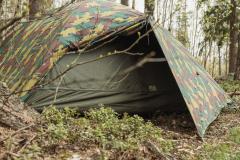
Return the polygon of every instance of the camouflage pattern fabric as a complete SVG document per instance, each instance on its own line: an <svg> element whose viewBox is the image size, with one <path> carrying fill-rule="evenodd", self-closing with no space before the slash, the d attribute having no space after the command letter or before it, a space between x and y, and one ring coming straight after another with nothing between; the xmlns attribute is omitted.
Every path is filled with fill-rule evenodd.
<svg viewBox="0 0 240 160"><path fill-rule="evenodd" d="M5 40L0 48L0 81L6 82L12 91L20 92L32 89L33 87L47 73L60 58L70 50L75 50L87 45L91 46L96 42L103 39L135 27L139 24L140 25L145 19L144 15L125 6L105 0L89 0L72 4L52 15L36 20L19 24L14 33L10 37ZM20 94L24 101L27 96L27 92L23 92Z"/></svg>
<svg viewBox="0 0 240 160"><path fill-rule="evenodd" d="M103 0L88 0L82 2L73 4L68 6L54 14L44 18L19 24L14 33L8 38L4 42L0 49L0 81L5 81L12 91L16 91L21 93L23 100L28 96L28 92L21 92L20 91L30 90L41 80L59 59L70 51L82 48L87 45L91 46L101 40L117 34L137 28L146 21L144 15L127 7L111 2ZM202 137L210 123L218 116L221 110L231 100L211 77L190 55L183 45L178 42L169 32L159 27L153 26L155 34L161 46L169 65L178 85L198 131L199 135Z"/></svg>
<svg viewBox="0 0 240 160"><path fill-rule="evenodd" d="M152 27L158 40L173 74L179 87L188 108L190 112L199 134L202 138L209 124L214 121L220 113L221 109L231 102L230 98L227 95L205 70L201 65L199 65L186 48L178 41L166 30L162 28L157 24Z"/></svg>

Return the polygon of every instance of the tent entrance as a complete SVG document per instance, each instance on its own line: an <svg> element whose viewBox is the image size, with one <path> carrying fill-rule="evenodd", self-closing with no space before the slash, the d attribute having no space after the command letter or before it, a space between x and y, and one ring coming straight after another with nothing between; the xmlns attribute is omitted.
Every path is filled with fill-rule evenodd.
<svg viewBox="0 0 240 160"><path fill-rule="evenodd" d="M126 54L115 55L78 66L69 71L63 78L43 87L32 92L26 102L41 111L45 105L46 106L53 104L59 107L76 107L80 110L85 110L91 107L103 104L110 106L115 110L119 112L140 113L153 112L157 110L165 112L179 112L184 111L187 109L181 94L160 47L153 33L149 36L142 40ZM112 53L116 50L123 50L129 47L138 38L137 34L129 36L119 36L116 40L90 52L81 54L80 56L76 54L68 54L58 61L52 70L46 76L45 81L49 81L63 72L72 62L77 60L77 63L87 62L98 58L109 53ZM153 51L156 53L156 57L151 57L152 62L147 63L140 67L136 67L136 64ZM132 71L125 74L121 73L132 67L136 68ZM57 97L56 94L56 89L58 88Z"/></svg>

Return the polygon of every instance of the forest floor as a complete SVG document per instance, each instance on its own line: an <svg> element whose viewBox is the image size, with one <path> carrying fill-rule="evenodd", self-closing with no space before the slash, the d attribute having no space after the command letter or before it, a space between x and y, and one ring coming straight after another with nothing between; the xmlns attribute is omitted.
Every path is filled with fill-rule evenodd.
<svg viewBox="0 0 240 160"><path fill-rule="evenodd" d="M33 126L29 126L22 130L12 130L3 126L0 127L0 159L51 159L88 160L115 159L181 159L185 160L200 159L226 160L231 159L236 160L240 159L240 96L234 96L235 107L224 109L221 114L214 123L210 125L203 139L200 139L189 114L176 115L176 114L160 115L152 119L150 123L138 116L127 116L129 115L120 116L110 109L92 110L86 113L84 117L77 117L75 112L71 110L58 111L53 107L45 111L39 119L39 122ZM236 91L240 91L240 81L221 81L220 83L227 92L231 93Z"/></svg>

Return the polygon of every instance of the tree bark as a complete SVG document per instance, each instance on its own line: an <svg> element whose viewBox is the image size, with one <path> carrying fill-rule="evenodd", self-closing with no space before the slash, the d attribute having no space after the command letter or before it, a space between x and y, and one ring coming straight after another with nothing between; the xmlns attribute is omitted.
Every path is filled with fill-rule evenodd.
<svg viewBox="0 0 240 160"><path fill-rule="evenodd" d="M0 9L1 11L2 5L3 0L0 0ZM1 13L2 12L0 12L0 13Z"/></svg>
<svg viewBox="0 0 240 160"><path fill-rule="evenodd" d="M149 0L145 0L145 13L150 16L153 16L155 7L155 1L153 0L154 1Z"/></svg>
<svg viewBox="0 0 240 160"><path fill-rule="evenodd" d="M32 19L36 16L43 13L52 6L53 2L53 0L47 0L49 1L41 0L29 0L29 15L30 19Z"/></svg>
<svg viewBox="0 0 240 160"><path fill-rule="evenodd" d="M221 48L222 47L218 46L218 62L219 60L218 65L218 74L220 78L222 74L222 67L221 69L222 65L221 67L221 60L222 62L221 57Z"/></svg>
<svg viewBox="0 0 240 160"><path fill-rule="evenodd" d="M128 6L129 6L129 0L121 0L121 4Z"/></svg>
<svg viewBox="0 0 240 160"><path fill-rule="evenodd" d="M29 15L30 19L34 18L36 14L40 12L41 11L39 2L35 0L29 0Z"/></svg>
<svg viewBox="0 0 240 160"><path fill-rule="evenodd" d="M27 126L27 125L35 123L36 118L37 120L38 114L38 113L32 109L26 106L22 103L20 101L18 97L14 95L10 95L10 92L5 83L0 83L0 125L8 127L12 129L19 129Z"/></svg>
<svg viewBox="0 0 240 160"><path fill-rule="evenodd" d="M238 39L238 52L237 65L234 78L236 80L240 80L240 34L239 32Z"/></svg>
<svg viewBox="0 0 240 160"><path fill-rule="evenodd" d="M204 62L203 64L205 69L207 69L207 63L208 59L211 54L212 50L212 42L209 42L209 49L208 53L205 53Z"/></svg>
<svg viewBox="0 0 240 160"><path fill-rule="evenodd" d="M226 78L228 74L228 54L229 50L228 52L229 48L229 42L227 42L226 46L225 59L225 74Z"/></svg>
<svg viewBox="0 0 240 160"><path fill-rule="evenodd" d="M164 0L163 5L163 10L162 14L163 12L162 17L162 26L165 27L166 19L168 7L167 8L168 0Z"/></svg>
<svg viewBox="0 0 240 160"><path fill-rule="evenodd" d="M237 48L238 38L238 34L237 17L237 4L236 0L231 0L232 8L230 19L230 40L229 57L229 73L233 75L236 70L237 56Z"/></svg>
<svg viewBox="0 0 240 160"><path fill-rule="evenodd" d="M195 21L193 28L194 29L193 36L193 41L192 50L192 54L195 58L195 55L197 58L197 55L195 53L195 49L197 37L198 25L199 13L198 15L199 11L199 8L197 4L195 7L196 9L195 13L196 11L196 17L194 17L194 23Z"/></svg>
<svg viewBox="0 0 240 160"><path fill-rule="evenodd" d="M136 0L133 0L132 3L132 9L135 9L136 4L135 1Z"/></svg>
<svg viewBox="0 0 240 160"><path fill-rule="evenodd" d="M215 73L214 75L215 71L215 56L213 57L212 68L212 77L214 77Z"/></svg>
<svg viewBox="0 0 240 160"><path fill-rule="evenodd" d="M172 27L173 15L173 0L171 0L170 3L170 15L169 20L168 31L171 32L172 31Z"/></svg>

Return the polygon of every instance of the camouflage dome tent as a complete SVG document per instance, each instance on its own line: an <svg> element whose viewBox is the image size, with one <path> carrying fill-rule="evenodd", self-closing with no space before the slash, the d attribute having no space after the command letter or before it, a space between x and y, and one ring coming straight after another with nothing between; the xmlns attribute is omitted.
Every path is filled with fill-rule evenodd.
<svg viewBox="0 0 240 160"><path fill-rule="evenodd" d="M4 42L0 48L0 81L5 81L13 92L19 93L23 101L34 107L38 110L42 110L44 106L53 104L59 107L69 106L76 107L80 110L85 110L93 106L100 104L106 104L110 106L115 110L119 112L131 112L135 113L152 112L157 110L169 112L178 112L188 110L190 113L200 136L203 136L206 129L209 125L219 114L222 108L227 105L229 99L222 89L218 85L200 65L194 60L186 49L167 31L163 29L157 24L149 24L144 15L125 6L104 0L89 0L70 5L57 12L52 15L37 19L33 21L20 23L15 30ZM133 66L153 51L156 53L155 60L161 60L161 62L156 62L148 63L125 74L120 74ZM127 53L117 54L108 56L118 50L124 50L133 44L142 35L149 32L148 36L142 39ZM69 70L73 64L81 64ZM64 71L70 70L63 76L59 77Z"/></svg>

